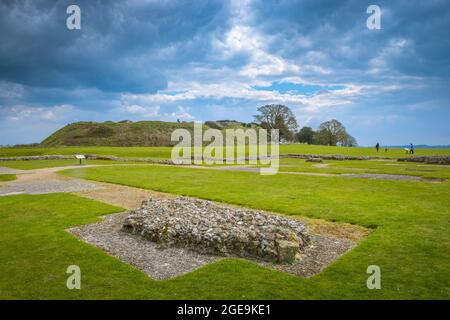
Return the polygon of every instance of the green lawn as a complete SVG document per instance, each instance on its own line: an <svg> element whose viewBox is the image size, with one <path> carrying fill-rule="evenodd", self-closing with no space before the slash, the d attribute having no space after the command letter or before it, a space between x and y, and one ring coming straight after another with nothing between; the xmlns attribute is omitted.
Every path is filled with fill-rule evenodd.
<svg viewBox="0 0 450 320"><path fill-rule="evenodd" d="M336 262L319 275L310 279L300 279L271 271L264 271L252 264L246 264L244 269L249 271L251 277L241 270L242 262L222 262L220 268L235 268L234 264L238 263L240 267L232 270L240 281L230 281L226 289L219 294L210 289L217 283L224 283L222 273L208 273L208 281L196 284L207 297L240 298L239 290L245 288L246 297L291 299L304 298L398 298L403 299L424 298L450 299L450 293L450 186L449 182L436 184L417 182L372 180L331 177L317 177L284 175L266 176L245 172L227 172L156 166L120 168L106 167L68 170L66 174L79 177L140 187L166 192L193 196L296 215L346 222L374 228L374 232L357 247ZM367 265L379 265L382 271L382 289L374 291L367 289L365 285ZM211 266L201 270L203 275L218 266ZM194 277L199 274L195 272L185 278Z"/></svg>
<svg viewBox="0 0 450 320"><path fill-rule="evenodd" d="M0 148L0 157L28 156L37 155L63 155L84 154L111 155L121 157L139 157L159 159L167 159L171 157L171 147L94 147L61 147L5 148ZM301 154L337 154L357 156L369 156L392 157L394 158L407 156L403 149L391 149L386 153L382 149L378 154L374 148L358 147L334 147L297 144L280 145L280 154L290 153ZM416 149L415 155L450 155L450 149Z"/></svg>
<svg viewBox="0 0 450 320"><path fill-rule="evenodd" d="M77 239L63 230L68 227L97 221L100 215L121 211L121 209L69 194L23 195L0 197L0 298L63 299L197 299L201 298L224 299L401 299L450 299L450 183L429 183L286 175L264 176L254 173L150 166L111 166L66 170L65 174L85 178L135 186L173 193L193 196L296 215L351 223L373 228L373 232L354 249L339 259L317 276L305 279L266 269L245 260L228 259L206 266L191 273L166 281L154 281L132 267ZM80 265L82 274L82 289L70 291L66 287L66 267L73 264ZM374 264L380 266L382 274L382 290L368 290L366 286L366 267Z"/></svg>
<svg viewBox="0 0 450 320"><path fill-rule="evenodd" d="M450 179L450 166L442 165L431 165L420 163L399 162L395 161L356 160L324 160L323 163L329 165L325 168L318 168L316 163L307 162L303 159L296 159L286 158L280 160L280 172L298 172L331 173L339 174L348 173L378 173L393 174L410 175L431 178L445 178ZM10 161L0 162L0 166L23 170L78 165L78 159L61 159L59 160L32 160ZM90 165L97 164L104 165L127 164L146 164L142 162L124 161L96 160L83 160L83 165ZM4 175L3 179L0 175L0 181L4 181L7 179L15 179L10 175Z"/></svg>
<svg viewBox="0 0 450 320"><path fill-rule="evenodd" d="M285 274L268 270L248 261L237 259L227 259L204 267L186 275L166 281L155 281L136 269L79 240L63 230L68 227L98 221L100 215L122 211L121 209L69 194L48 194L46 195L24 195L0 197L0 283L0 299L157 299L256 298L260 297L275 298L287 288L291 287L290 293L285 294L285 298L297 298L299 293L294 291L298 285L306 281ZM68 290L66 286L67 277L66 270L69 265L78 265L81 270L81 290ZM268 289L274 287L275 293Z"/></svg>
<svg viewBox="0 0 450 320"><path fill-rule="evenodd" d="M29 148L0 148L0 157L28 156L43 155L65 155L84 154L107 155L122 157L142 157L158 159L165 159L170 158L172 147L102 147L94 146L92 147L43 147L35 148L37 147Z"/></svg>
<svg viewBox="0 0 450 320"><path fill-rule="evenodd" d="M377 173L418 176L430 178L445 178L450 179L450 166L446 165L438 165L419 163L391 161L363 160L324 160L321 165L325 164L327 167L318 167L318 163L307 162L302 159L297 159L287 158L285 159L280 159L280 166L279 170L282 172L303 172L326 173L342 174L347 173Z"/></svg>
<svg viewBox="0 0 450 320"><path fill-rule="evenodd" d="M70 166L79 165L79 160L75 159L58 159L54 160L26 160L4 161L0 161L0 167L6 167L10 168L26 170L35 169L57 167ZM82 163L84 165L99 165L126 164L143 164L143 162L123 161L101 160L83 160Z"/></svg>
<svg viewBox="0 0 450 320"><path fill-rule="evenodd" d="M400 148L390 149L386 152L382 148L378 153L374 147L342 147L322 146L314 145L294 144L289 145L280 145L280 154L294 153L295 154L337 154L355 156L364 156L387 157L394 158L403 157L407 157L410 155L405 154L405 150ZM415 153L414 156L441 155L450 155L450 149L435 149L426 148L422 149L415 149Z"/></svg>
<svg viewBox="0 0 450 320"><path fill-rule="evenodd" d="M16 179L16 175L12 174L0 174L0 182L3 181L11 181Z"/></svg>

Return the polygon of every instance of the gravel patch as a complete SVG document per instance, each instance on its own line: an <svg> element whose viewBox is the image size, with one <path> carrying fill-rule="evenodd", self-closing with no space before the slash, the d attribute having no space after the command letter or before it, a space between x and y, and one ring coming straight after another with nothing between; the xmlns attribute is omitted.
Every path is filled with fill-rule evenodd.
<svg viewBox="0 0 450 320"><path fill-rule="evenodd" d="M151 198L166 199L175 198L178 196L170 194L132 187L101 182L96 182L97 188L93 189L76 192L74 193L77 195L114 205L119 207L131 210L140 206L144 200Z"/></svg>
<svg viewBox="0 0 450 320"><path fill-rule="evenodd" d="M0 195L23 194L41 194L59 192L70 192L93 189L96 188L96 184L76 179L65 180L53 179L49 179L45 180L35 180L23 182L18 181L14 181L5 185L0 188Z"/></svg>
<svg viewBox="0 0 450 320"><path fill-rule="evenodd" d="M4 167L0 167L0 174L18 174L25 173L28 171L24 170L21 170L8 168Z"/></svg>
<svg viewBox="0 0 450 320"><path fill-rule="evenodd" d="M140 236L131 234L121 230L123 222L128 213L121 213L105 216L102 222L70 228L66 230L81 239L101 249L124 262L134 266L142 271L152 278L160 280L169 279L193 271L198 268L224 258L210 254L204 254L180 247L166 247L144 239ZM247 259L264 267L284 272L301 277L310 277L320 272L333 261L356 245L356 242L345 239L336 238L325 234L310 233L310 242L302 254L302 259L292 264L278 264L255 259Z"/></svg>
<svg viewBox="0 0 450 320"><path fill-rule="evenodd" d="M59 192L74 192L86 190L91 190L98 187L98 184L93 182L87 181L80 179L65 177L58 174L56 172L64 169L77 168L80 166L67 166L65 167L46 168L29 170L18 170L17 180L6 182L0 186L0 196L20 194L41 194Z"/></svg>
<svg viewBox="0 0 450 320"><path fill-rule="evenodd" d="M433 182L441 182L446 181L446 179L440 178L427 178L416 176L404 175L382 174L374 174L364 173L362 174L341 174L341 176L348 177L364 178L373 179L387 180L406 181L412 181Z"/></svg>
<svg viewBox="0 0 450 320"><path fill-rule="evenodd" d="M296 276L308 278L319 273L340 256L347 252L357 244L347 239L339 239L328 236L316 234L310 234L310 245L308 246L303 254L302 260L298 263L292 264L276 264L259 261L257 263L268 268L285 272Z"/></svg>
<svg viewBox="0 0 450 320"><path fill-rule="evenodd" d="M151 277L160 280L171 278L194 270L202 266L220 259L220 257L209 255L200 254L186 249L173 247L167 248L150 241L144 239L140 236L121 231L122 224L128 213L121 213L105 216L103 221L96 223L68 229L68 231L83 240L103 250L126 263L133 265Z"/></svg>

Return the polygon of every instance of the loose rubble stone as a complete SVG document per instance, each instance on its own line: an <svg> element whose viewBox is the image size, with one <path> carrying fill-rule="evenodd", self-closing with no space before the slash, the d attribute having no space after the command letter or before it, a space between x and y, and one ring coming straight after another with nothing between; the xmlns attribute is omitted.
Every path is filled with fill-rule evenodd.
<svg viewBox="0 0 450 320"><path fill-rule="evenodd" d="M378 160L383 159L388 160L392 160L392 158L385 157L379 156L355 156L334 154L282 154L278 157L283 158L296 158L300 159L319 158L326 160Z"/></svg>
<svg viewBox="0 0 450 320"><path fill-rule="evenodd" d="M151 199L143 202L140 208L129 211L128 215L123 224L122 230L138 235L164 246L180 246L188 248L200 253L207 253L225 256L235 256L255 258L278 263L292 263L299 260L302 252L308 244L309 238L304 223L260 211L223 206L209 201L181 197L174 199Z"/></svg>
<svg viewBox="0 0 450 320"><path fill-rule="evenodd" d="M436 164L449 165L450 163L450 156L411 156L413 157L399 158L398 161L411 162L417 162L431 164Z"/></svg>
<svg viewBox="0 0 450 320"><path fill-rule="evenodd" d="M82 180L76 179L65 180L59 179L44 179L46 180L20 181L12 181L6 185L0 188L0 196L10 195L17 194L42 194L60 192L72 192L95 189L97 186L97 184L90 182Z"/></svg>
<svg viewBox="0 0 450 320"><path fill-rule="evenodd" d="M319 163L323 162L321 158L312 158L312 157L307 159L304 161L309 162L314 162Z"/></svg>

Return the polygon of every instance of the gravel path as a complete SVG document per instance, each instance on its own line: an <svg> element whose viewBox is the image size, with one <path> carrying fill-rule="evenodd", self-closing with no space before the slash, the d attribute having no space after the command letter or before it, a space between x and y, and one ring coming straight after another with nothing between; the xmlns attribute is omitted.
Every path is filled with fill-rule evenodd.
<svg viewBox="0 0 450 320"><path fill-rule="evenodd" d="M67 180L51 179L47 179L47 180L22 182L10 183L0 189L0 195L23 194L41 194L59 192L72 192L76 191L92 189L96 188L96 185L97 184L76 179Z"/></svg>
<svg viewBox="0 0 450 320"><path fill-rule="evenodd" d="M56 174L57 171L70 168L77 168L76 166L49 168L30 170L15 170L1 167L2 171L12 170L17 175L17 179L3 184L0 188L0 196L20 194L41 194L59 192L72 192L84 190L90 190L96 188L97 184L93 182L89 182L84 180L66 177Z"/></svg>
<svg viewBox="0 0 450 320"><path fill-rule="evenodd" d="M27 172L26 170L21 170L8 168L4 167L0 167L0 174L19 174Z"/></svg>
<svg viewBox="0 0 450 320"><path fill-rule="evenodd" d="M383 174L375 174L363 173L361 174L342 174L339 176L348 177L364 178L371 179L385 180L408 181L412 181L433 182L441 182L446 181L446 179L440 178L427 178L416 176L405 175Z"/></svg>
<svg viewBox="0 0 450 320"><path fill-rule="evenodd" d="M175 247L163 247L153 242L146 240L139 236L130 234L120 230L127 213L122 213L105 216L103 221L96 223L68 229L67 231L83 240L136 267L154 279L162 280L185 274L205 265L223 259L217 255L199 254L187 249ZM250 260L262 266L302 277L309 277L319 273L334 260L355 246L355 242L345 239L339 239L327 235L311 234L311 245L306 249L301 261L293 264L275 264L258 260Z"/></svg>

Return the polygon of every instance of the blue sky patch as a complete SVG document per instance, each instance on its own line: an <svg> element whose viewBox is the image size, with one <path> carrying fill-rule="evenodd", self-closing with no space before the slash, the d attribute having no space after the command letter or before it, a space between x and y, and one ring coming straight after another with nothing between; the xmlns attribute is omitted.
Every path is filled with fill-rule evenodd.
<svg viewBox="0 0 450 320"><path fill-rule="evenodd" d="M320 92L325 90L330 91L343 89L346 87L342 85L311 85L301 84L289 82L274 82L269 86L254 86L253 88L256 90L261 90L276 91L282 94L289 93L287 94L306 95L313 95Z"/></svg>

